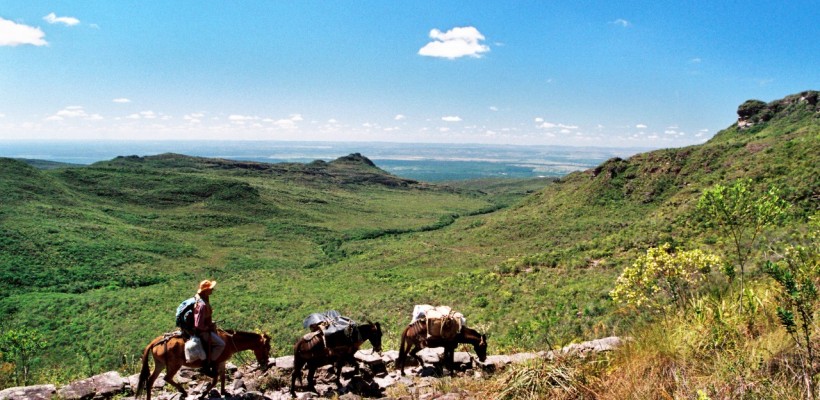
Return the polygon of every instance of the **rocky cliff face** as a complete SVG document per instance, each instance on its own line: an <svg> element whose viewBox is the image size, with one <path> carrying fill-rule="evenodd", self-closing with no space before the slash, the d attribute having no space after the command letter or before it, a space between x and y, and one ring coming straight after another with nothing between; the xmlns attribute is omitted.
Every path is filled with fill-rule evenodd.
<svg viewBox="0 0 820 400"><path fill-rule="evenodd" d="M748 100L739 106L737 111L738 117L738 126L741 130L749 128L758 124L766 122L800 108L804 108L815 113L820 113L820 106L818 103L818 97L820 97L820 92L811 90L788 96L782 99L767 103L757 100Z"/></svg>

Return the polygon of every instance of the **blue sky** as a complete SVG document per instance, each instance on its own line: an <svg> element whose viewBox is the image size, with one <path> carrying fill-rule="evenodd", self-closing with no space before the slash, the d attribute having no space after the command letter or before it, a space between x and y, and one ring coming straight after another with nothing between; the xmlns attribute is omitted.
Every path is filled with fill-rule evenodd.
<svg viewBox="0 0 820 400"><path fill-rule="evenodd" d="M0 140L127 139L131 140L186 139L305 140L588 145L624 147L674 147L700 143L734 122L737 105L750 98L768 101L808 89L820 89L820 4L816 1L692 1L670 2L561 1L401 2L253 1L231 2L161 1L58 1L0 0Z"/></svg>

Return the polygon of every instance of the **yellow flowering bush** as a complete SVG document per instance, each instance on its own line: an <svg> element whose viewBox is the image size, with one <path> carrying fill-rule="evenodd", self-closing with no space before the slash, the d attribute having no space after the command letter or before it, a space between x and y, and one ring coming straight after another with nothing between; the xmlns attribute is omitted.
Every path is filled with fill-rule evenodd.
<svg viewBox="0 0 820 400"><path fill-rule="evenodd" d="M617 279L615 287L609 294L614 301L641 308L658 309L671 304L681 308L685 305L689 297L710 271L720 266L722 260L715 255L698 250L681 251L670 253L670 244L666 243L660 246L648 249L645 255L640 256L631 266L627 267Z"/></svg>

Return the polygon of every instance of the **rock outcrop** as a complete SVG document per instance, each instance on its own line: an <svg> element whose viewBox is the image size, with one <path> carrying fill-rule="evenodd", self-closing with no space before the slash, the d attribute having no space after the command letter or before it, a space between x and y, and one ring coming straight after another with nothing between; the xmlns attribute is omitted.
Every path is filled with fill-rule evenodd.
<svg viewBox="0 0 820 400"><path fill-rule="evenodd" d="M820 92L816 91L806 91L793 95L768 103L758 100L748 100L739 106L737 111L738 117L738 127L742 130L750 128L756 125L770 121L776 117L794 110L798 107L804 108L811 112L820 113L820 106L817 101L820 96Z"/></svg>

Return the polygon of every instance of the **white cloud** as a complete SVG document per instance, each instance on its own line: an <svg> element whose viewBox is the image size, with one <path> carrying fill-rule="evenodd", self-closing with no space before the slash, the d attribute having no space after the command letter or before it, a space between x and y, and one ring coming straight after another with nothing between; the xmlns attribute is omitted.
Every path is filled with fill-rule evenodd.
<svg viewBox="0 0 820 400"><path fill-rule="evenodd" d="M638 129L646 129L647 127L647 125L643 124L637 124L635 127Z"/></svg>
<svg viewBox="0 0 820 400"><path fill-rule="evenodd" d="M131 101L130 99L126 98L116 98L112 100L115 103L130 103Z"/></svg>
<svg viewBox="0 0 820 400"><path fill-rule="evenodd" d="M397 120L402 120L406 119L406 116L402 114L397 114L396 116L395 114L394 120L399 121Z"/></svg>
<svg viewBox="0 0 820 400"><path fill-rule="evenodd" d="M192 114L187 114L183 116L183 119L187 121L192 124L196 124L201 123L201 119L204 117L204 113L190 113Z"/></svg>
<svg viewBox="0 0 820 400"><path fill-rule="evenodd" d="M560 128L574 130L580 128L576 125L570 125L560 124L558 125Z"/></svg>
<svg viewBox="0 0 820 400"><path fill-rule="evenodd" d="M458 116L445 116L441 118L441 119L446 122L459 122L463 120Z"/></svg>
<svg viewBox="0 0 820 400"><path fill-rule="evenodd" d="M553 128L557 126L558 125L548 122L544 122L537 126L538 128L547 129Z"/></svg>
<svg viewBox="0 0 820 400"><path fill-rule="evenodd" d="M628 21L620 18L610 22L610 24L618 25L622 27L627 27L631 26L631 23Z"/></svg>
<svg viewBox="0 0 820 400"><path fill-rule="evenodd" d="M71 26L79 24L79 19L72 17L57 17L53 12L42 18L46 21L51 24L61 23L67 26Z"/></svg>
<svg viewBox="0 0 820 400"><path fill-rule="evenodd" d="M0 113L0 118L5 118L6 115L4 113Z"/></svg>
<svg viewBox="0 0 820 400"><path fill-rule="evenodd" d="M440 127L437 129L441 132L446 132L450 131L450 128L446 127Z"/></svg>
<svg viewBox="0 0 820 400"><path fill-rule="evenodd" d="M228 119L233 122L242 122L254 120L258 119L258 117L241 115L236 114L233 114L229 115Z"/></svg>
<svg viewBox="0 0 820 400"><path fill-rule="evenodd" d="M338 121L335 119L332 118L328 120L327 123L332 124L336 124Z"/></svg>
<svg viewBox="0 0 820 400"><path fill-rule="evenodd" d="M0 46L9 46L26 45L43 46L48 44L44 39L45 33L39 28L16 23L12 21L0 18Z"/></svg>
<svg viewBox="0 0 820 400"><path fill-rule="evenodd" d="M537 123L544 122L544 119L540 117L536 117L533 121Z"/></svg>
<svg viewBox="0 0 820 400"><path fill-rule="evenodd" d="M697 57L690 59L689 63L690 62L692 64L698 64L702 62L702 59L698 57Z"/></svg>
<svg viewBox="0 0 820 400"><path fill-rule="evenodd" d="M68 106L63 109L52 115L44 119L48 121L61 121L67 119L80 119L84 120L95 121L105 119L99 114L91 114L87 113L83 106Z"/></svg>
<svg viewBox="0 0 820 400"><path fill-rule="evenodd" d="M150 111L143 111L126 116L127 119L154 119L158 116L155 112L148 110Z"/></svg>
<svg viewBox="0 0 820 400"><path fill-rule="evenodd" d="M491 111L497 112L499 110L498 108L494 106L490 106L489 109Z"/></svg>
<svg viewBox="0 0 820 400"><path fill-rule="evenodd" d="M299 114L292 114L286 119L280 119L273 122L273 124L282 129L294 130L298 128L296 122L303 121L303 117Z"/></svg>
<svg viewBox="0 0 820 400"><path fill-rule="evenodd" d="M475 27L469 26L467 27L456 27L446 32L442 32L437 29L432 29L429 34L430 38L434 40L429 42L418 51L418 55L453 59L466 56L477 58L481 57L481 53L490 51L489 46L481 43L485 38Z"/></svg>

